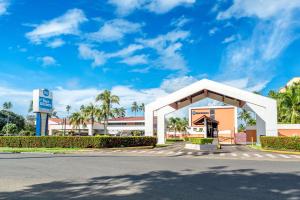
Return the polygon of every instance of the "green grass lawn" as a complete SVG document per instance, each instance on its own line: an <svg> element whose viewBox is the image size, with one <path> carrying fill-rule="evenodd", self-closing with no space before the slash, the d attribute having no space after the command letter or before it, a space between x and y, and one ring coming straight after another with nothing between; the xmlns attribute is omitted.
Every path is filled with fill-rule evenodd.
<svg viewBox="0 0 300 200"><path fill-rule="evenodd" d="M66 153L75 151L84 150L80 148L20 148L4 147L0 147L0 152L9 152L13 153L28 152L33 152L50 153Z"/></svg>

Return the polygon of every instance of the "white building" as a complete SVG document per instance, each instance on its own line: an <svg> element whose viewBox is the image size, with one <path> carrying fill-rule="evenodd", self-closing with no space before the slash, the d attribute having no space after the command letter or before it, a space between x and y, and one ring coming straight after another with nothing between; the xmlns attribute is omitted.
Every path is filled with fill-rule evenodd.
<svg viewBox="0 0 300 200"><path fill-rule="evenodd" d="M63 133L67 134L71 132L75 134L75 135L80 132L80 135L89 135L104 134L104 127L103 123L94 123L93 127L94 131L92 131L92 126L90 122L86 122L85 126L81 125L78 127L76 127L70 124L68 120L64 121L63 119L51 118L50 117L48 124L49 135L62 135ZM108 122L108 134L115 135L130 135L134 131L144 132L145 128L144 123L144 117L124 117L120 118L110 119Z"/></svg>

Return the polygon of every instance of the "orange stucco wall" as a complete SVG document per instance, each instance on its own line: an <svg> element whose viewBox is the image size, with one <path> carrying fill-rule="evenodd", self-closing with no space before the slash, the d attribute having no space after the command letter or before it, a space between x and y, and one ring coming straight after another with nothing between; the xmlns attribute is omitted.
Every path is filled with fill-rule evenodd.
<svg viewBox="0 0 300 200"><path fill-rule="evenodd" d="M278 130L279 136L300 136L300 129L280 129Z"/></svg>
<svg viewBox="0 0 300 200"><path fill-rule="evenodd" d="M218 129L219 131L230 130L232 134L233 132L234 134L235 126L235 109L231 107L227 108L215 108L215 121L216 119L219 123L218 125ZM207 108L199 108L197 109L191 109L191 117L190 115L191 122L191 126L194 127L201 127L201 126L193 124L193 122L204 115L210 117L210 110ZM195 112L197 113L193 115L193 112Z"/></svg>

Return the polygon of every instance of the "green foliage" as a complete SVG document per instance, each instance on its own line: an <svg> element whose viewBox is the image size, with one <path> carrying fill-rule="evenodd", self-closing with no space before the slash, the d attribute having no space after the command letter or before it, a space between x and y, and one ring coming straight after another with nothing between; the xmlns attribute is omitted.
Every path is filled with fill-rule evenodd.
<svg viewBox="0 0 300 200"><path fill-rule="evenodd" d="M142 136L144 132L142 131L135 130L131 132L131 135L134 136Z"/></svg>
<svg viewBox="0 0 300 200"><path fill-rule="evenodd" d="M278 122L283 123L290 123L294 124L296 123L300 123L300 83L294 83L294 84L286 88L285 87L285 92L280 92L270 91L268 95L268 96L277 100L278 120Z"/></svg>
<svg viewBox="0 0 300 200"><path fill-rule="evenodd" d="M14 112L9 111L5 110L1 110L0 113L0 130L4 129L3 128L7 123L7 122L9 118L9 122L15 124L17 126L18 130L18 132L24 128L25 124L25 120L23 116L15 114Z"/></svg>
<svg viewBox="0 0 300 200"><path fill-rule="evenodd" d="M168 124L168 128L169 130L173 130L175 133L176 134L178 132L186 132L186 130L188 126L188 120L185 118L181 118L175 117L177 118L172 117L170 119L169 117Z"/></svg>
<svg viewBox="0 0 300 200"><path fill-rule="evenodd" d="M81 136L77 137L77 136L72 137L68 136L43 136L39 137L31 136L23 137L25 136L4 136L0 138L0 147L7 147L30 148L59 148L57 147L64 148L106 148L123 147L146 146L155 146L157 141L156 137L113 137Z"/></svg>
<svg viewBox="0 0 300 200"><path fill-rule="evenodd" d="M22 130L19 132L19 136L34 136L35 135L35 131L26 130Z"/></svg>
<svg viewBox="0 0 300 200"><path fill-rule="evenodd" d="M213 138L188 138L188 141L192 143L193 144L212 144L213 140Z"/></svg>
<svg viewBox="0 0 300 200"><path fill-rule="evenodd" d="M170 138L166 139L166 142L182 142L185 140L182 138Z"/></svg>
<svg viewBox="0 0 300 200"><path fill-rule="evenodd" d="M300 137L279 137L265 136L261 136L260 139L262 148L268 149L279 150L285 150L300 151Z"/></svg>
<svg viewBox="0 0 300 200"><path fill-rule="evenodd" d="M245 125L241 124L239 124L238 128L238 132L244 132L246 129Z"/></svg>
<svg viewBox="0 0 300 200"><path fill-rule="evenodd" d="M243 121L246 126L251 126L256 125L256 120L253 118L252 117L250 113L251 112L249 112L244 109L239 113L239 114L238 118L242 121ZM242 127L241 125L241 128L245 128L244 124Z"/></svg>
<svg viewBox="0 0 300 200"><path fill-rule="evenodd" d="M6 135L17 135L18 133L18 129L16 125L12 123L9 123L5 125L2 130L2 133Z"/></svg>

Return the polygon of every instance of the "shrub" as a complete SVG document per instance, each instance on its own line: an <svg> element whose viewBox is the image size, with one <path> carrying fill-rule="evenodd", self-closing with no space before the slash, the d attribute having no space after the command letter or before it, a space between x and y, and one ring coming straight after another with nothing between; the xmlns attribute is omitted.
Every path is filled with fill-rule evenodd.
<svg viewBox="0 0 300 200"><path fill-rule="evenodd" d="M6 135L17 135L18 133L18 129L16 125L17 124L9 123L8 123L3 127L2 132Z"/></svg>
<svg viewBox="0 0 300 200"><path fill-rule="evenodd" d="M283 137L261 136L260 139L262 148L268 149L281 150L285 150L300 151L300 137Z"/></svg>
<svg viewBox="0 0 300 200"><path fill-rule="evenodd" d="M187 140L193 144L212 144L213 140L213 138L189 138L189 140Z"/></svg>
<svg viewBox="0 0 300 200"><path fill-rule="evenodd" d="M169 138L165 140L168 142L182 142L185 140L181 138Z"/></svg>
<svg viewBox="0 0 300 200"><path fill-rule="evenodd" d="M122 147L147 146L155 146L157 141L155 137L104 137L82 136L42 136L38 137L32 136L2 136L0 139L0 147L8 147L31 148L37 147L42 148L53 148L57 147L66 148L101 148Z"/></svg>

